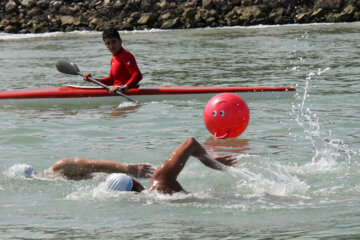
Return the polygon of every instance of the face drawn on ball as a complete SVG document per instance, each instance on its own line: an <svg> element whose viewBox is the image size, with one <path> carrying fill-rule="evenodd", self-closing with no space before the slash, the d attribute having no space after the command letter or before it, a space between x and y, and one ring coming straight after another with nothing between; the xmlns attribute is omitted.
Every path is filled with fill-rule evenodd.
<svg viewBox="0 0 360 240"><path fill-rule="evenodd" d="M215 139L235 138L245 131L248 124L249 118L249 110L247 105L245 101L237 95L229 93L224 93L216 96L211 99L206 106L204 112L204 120L206 128L212 133Z"/></svg>
<svg viewBox="0 0 360 240"><path fill-rule="evenodd" d="M219 112L219 116L222 117L226 116L225 115L225 111L223 110L222 110ZM217 110L213 110L213 116L216 117L217 115Z"/></svg>
<svg viewBox="0 0 360 240"><path fill-rule="evenodd" d="M217 127L216 128L213 135L217 139L224 139L228 137L231 131L230 127L229 129L227 122L229 121L226 118L228 115L225 116L226 112L226 101L219 101L214 104L212 114L213 118L211 120L210 118L210 123Z"/></svg>

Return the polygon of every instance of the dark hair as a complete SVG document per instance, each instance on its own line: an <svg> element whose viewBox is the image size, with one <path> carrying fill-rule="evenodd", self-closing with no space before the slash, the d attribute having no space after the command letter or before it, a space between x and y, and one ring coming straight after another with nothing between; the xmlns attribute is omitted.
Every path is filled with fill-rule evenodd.
<svg viewBox="0 0 360 240"><path fill-rule="evenodd" d="M120 39L120 36L118 32L115 28L108 28L104 30L102 34L103 40L104 42L106 38L115 38Z"/></svg>

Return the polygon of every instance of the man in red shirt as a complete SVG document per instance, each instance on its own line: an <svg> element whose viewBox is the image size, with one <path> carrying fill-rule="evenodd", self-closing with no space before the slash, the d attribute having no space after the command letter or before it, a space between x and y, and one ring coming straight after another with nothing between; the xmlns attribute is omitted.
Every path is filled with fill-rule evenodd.
<svg viewBox="0 0 360 240"><path fill-rule="evenodd" d="M138 82L142 79L142 75L138 67L134 56L129 52L122 47L122 40L117 30L113 28L110 28L103 31L102 35L104 43L106 47L113 55L111 62L111 67L109 76L98 80L107 85L110 86L110 93L114 93L118 89L125 93L128 89L133 88L139 88ZM89 81L88 79L92 75L89 73L85 73L83 76L85 81Z"/></svg>

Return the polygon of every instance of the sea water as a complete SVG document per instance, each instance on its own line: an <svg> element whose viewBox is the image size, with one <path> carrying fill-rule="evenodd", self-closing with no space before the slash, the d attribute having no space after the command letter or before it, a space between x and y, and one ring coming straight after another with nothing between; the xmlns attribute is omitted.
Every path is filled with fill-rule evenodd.
<svg viewBox="0 0 360 240"><path fill-rule="evenodd" d="M251 117L247 130L236 139L214 140L204 126L202 115L206 102L174 100L136 104L125 103L118 105L62 107L58 106L26 108L7 106L0 106L0 239L7 239L294 239L360 238L360 165L359 161L360 135L359 86L360 64L360 23L354 23L214 28L186 30L152 30L121 32L124 47L134 54L144 77L140 85L273 86L295 87L297 92L293 98L252 100L248 102ZM39 34L0 34L0 74L1 90L64 86L70 84L83 84L80 77L67 75L57 72L55 65L57 58L66 57L74 61L83 72L91 72L95 78L108 76L111 56L103 45L100 32L72 32ZM107 191L104 185L105 174L97 174L92 180L72 181L61 178L45 179L28 179L17 173L23 164L30 164L40 172L49 169L55 161L68 157L78 157L136 163L143 162L158 166L166 159L174 148L188 137L195 137L212 154L231 154L238 159L237 165L222 172L207 168L195 158L190 159L178 179L189 194L162 195L153 193L134 194ZM139 179L146 187L150 179Z"/></svg>

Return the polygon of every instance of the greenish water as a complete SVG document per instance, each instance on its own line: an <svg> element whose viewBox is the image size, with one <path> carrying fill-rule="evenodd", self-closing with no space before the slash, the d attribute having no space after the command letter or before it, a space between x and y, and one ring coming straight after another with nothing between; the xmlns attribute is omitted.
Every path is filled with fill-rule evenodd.
<svg viewBox="0 0 360 240"><path fill-rule="evenodd" d="M360 165L359 161L360 135L359 87L360 43L359 23L334 24L243 27L187 30L121 32L125 48L133 53L144 76L142 85L275 86L297 87L295 98L253 100L248 102L251 118L247 130L238 138L219 141L213 140L204 125L201 114L207 102L175 100L143 103L136 107L122 105L123 111L113 114L117 106L85 107L14 108L0 107L0 239L262 239L266 238L283 239L344 239L360 237ZM111 193L105 190L103 183L105 176L100 174L91 180L81 181L26 179L16 174L19 164L30 164L40 171L48 169L56 160L67 157L115 160L129 163L144 162L158 166L178 144L190 136L196 137L211 153L230 153L237 157L239 164L223 173L206 168L195 159L191 159L179 177L179 181L190 194L169 196L150 194ZM102 44L100 32L74 32L33 35L20 35L0 34L0 81L2 90L62 86L69 84L82 84L82 79L57 72L55 66L58 57L67 57L75 61L83 72L92 72L95 77L107 76L109 69L110 55ZM139 179L146 187L149 179Z"/></svg>

